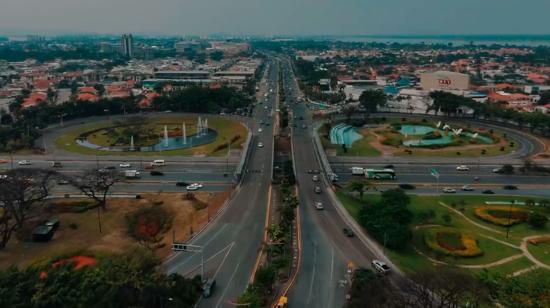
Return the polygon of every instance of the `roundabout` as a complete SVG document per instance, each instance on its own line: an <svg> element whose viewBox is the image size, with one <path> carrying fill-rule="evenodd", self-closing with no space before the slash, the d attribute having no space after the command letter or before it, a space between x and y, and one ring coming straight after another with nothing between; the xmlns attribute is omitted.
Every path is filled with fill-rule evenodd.
<svg viewBox="0 0 550 308"><path fill-rule="evenodd" d="M117 120L104 119L88 123L83 122L52 131L48 137L55 146L54 152L67 152L88 155L124 155L128 156L137 155L158 155L205 156L225 156L230 149L240 150L246 139L248 131L245 125L232 119L216 116L206 117L186 115L163 115L156 117L133 116Z"/></svg>

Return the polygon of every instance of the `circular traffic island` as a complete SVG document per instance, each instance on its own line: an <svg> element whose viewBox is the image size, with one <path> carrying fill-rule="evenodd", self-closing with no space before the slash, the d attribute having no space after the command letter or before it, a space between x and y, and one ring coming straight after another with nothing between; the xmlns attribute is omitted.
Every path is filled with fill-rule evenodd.
<svg viewBox="0 0 550 308"><path fill-rule="evenodd" d="M481 256L483 252L478 245L477 240L473 235L454 228L446 227L435 227L424 230L424 242L428 248L438 255L441 255L467 258Z"/></svg>
<svg viewBox="0 0 550 308"><path fill-rule="evenodd" d="M247 128L242 124L233 120L215 116L202 118L195 116L149 117L136 116L132 117L114 120L99 121L91 123L84 123L68 128L55 140L55 144L58 149L75 153L95 155L157 155L161 153L165 155L198 155L207 156L226 155L229 149L240 149L245 140L248 133Z"/></svg>

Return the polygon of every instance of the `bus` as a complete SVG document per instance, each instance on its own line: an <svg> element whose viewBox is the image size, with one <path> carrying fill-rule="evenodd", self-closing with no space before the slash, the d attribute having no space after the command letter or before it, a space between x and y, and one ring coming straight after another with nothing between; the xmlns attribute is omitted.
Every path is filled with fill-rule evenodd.
<svg viewBox="0 0 550 308"><path fill-rule="evenodd" d="M368 179L383 180L395 180L396 178L395 171L392 169L364 169L364 173L366 178Z"/></svg>

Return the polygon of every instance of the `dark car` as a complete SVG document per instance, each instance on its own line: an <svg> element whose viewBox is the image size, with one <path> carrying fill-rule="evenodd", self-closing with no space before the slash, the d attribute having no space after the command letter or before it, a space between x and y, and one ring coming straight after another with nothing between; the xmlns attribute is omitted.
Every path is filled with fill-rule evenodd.
<svg viewBox="0 0 550 308"><path fill-rule="evenodd" d="M507 185L503 186L503 189L506 190L517 190L518 188L517 186L513 185Z"/></svg>
<svg viewBox="0 0 550 308"><path fill-rule="evenodd" d="M406 190L412 190L416 188L414 185L410 184L403 183L405 184L399 184L399 188Z"/></svg>
<svg viewBox="0 0 550 308"><path fill-rule="evenodd" d="M176 186L185 187L189 186L189 183L181 181L177 181L179 182L176 182Z"/></svg>
<svg viewBox="0 0 550 308"><path fill-rule="evenodd" d="M209 298L212 294L214 291L216 285L216 281L213 279L208 279L204 282L203 287L203 297L205 298Z"/></svg>
<svg viewBox="0 0 550 308"><path fill-rule="evenodd" d="M114 166L108 166L106 167L105 168L105 169L110 170L114 170L117 168Z"/></svg>
<svg viewBox="0 0 550 308"><path fill-rule="evenodd" d="M485 189L487 190L482 190L482 194L494 194L494 191L493 191L489 189Z"/></svg>
<svg viewBox="0 0 550 308"><path fill-rule="evenodd" d="M343 228L342 230L345 236L349 237L353 237L354 235L353 231L351 229L347 228Z"/></svg>
<svg viewBox="0 0 550 308"><path fill-rule="evenodd" d="M385 165L384 168L387 169L393 169L394 167L394 165L390 164L389 165Z"/></svg>
<svg viewBox="0 0 550 308"><path fill-rule="evenodd" d="M153 176L163 176L164 174L164 173L160 171L156 171L154 170L150 172L150 175Z"/></svg>

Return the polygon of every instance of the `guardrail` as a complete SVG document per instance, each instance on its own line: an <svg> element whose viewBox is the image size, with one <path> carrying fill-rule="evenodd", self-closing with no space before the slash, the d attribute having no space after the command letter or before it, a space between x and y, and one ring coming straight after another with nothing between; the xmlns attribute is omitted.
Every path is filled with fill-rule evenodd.
<svg viewBox="0 0 550 308"><path fill-rule="evenodd" d="M251 129L252 128L248 128L248 133L247 138L244 145L242 154L239 162L235 170L234 175L234 179L236 183L240 182L242 178L242 174L244 173L245 167L248 161L251 154L252 143L253 139L253 135Z"/></svg>
<svg viewBox="0 0 550 308"><path fill-rule="evenodd" d="M317 133L317 131L323 123L321 122L320 124L314 125L313 130L313 138L312 136L314 148L320 163L320 165L324 172L322 172L326 179L329 184L333 182L334 173L329 162L323 147L320 139Z"/></svg>

